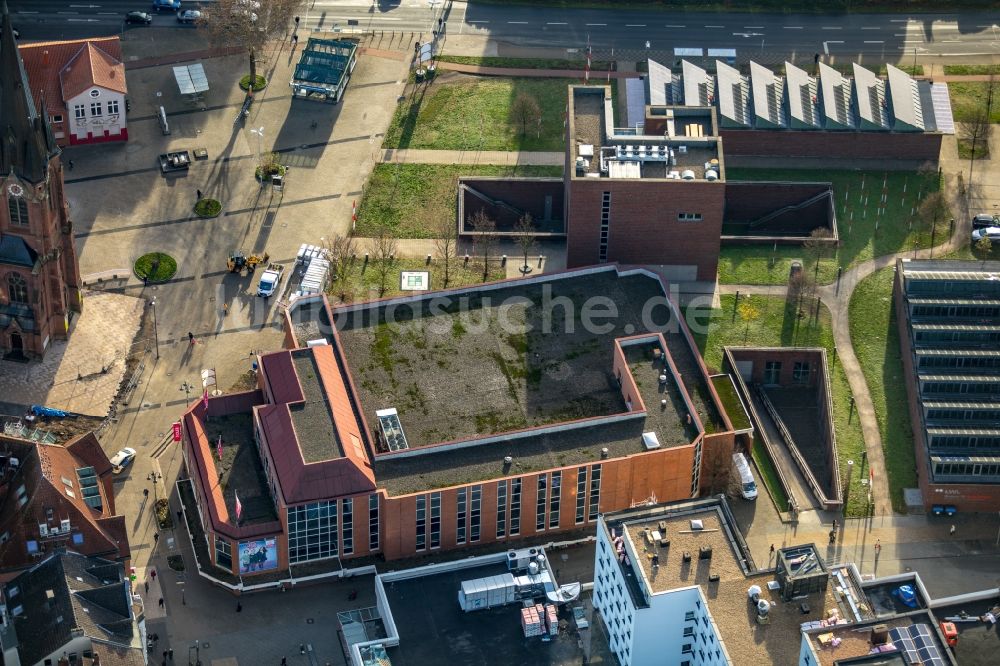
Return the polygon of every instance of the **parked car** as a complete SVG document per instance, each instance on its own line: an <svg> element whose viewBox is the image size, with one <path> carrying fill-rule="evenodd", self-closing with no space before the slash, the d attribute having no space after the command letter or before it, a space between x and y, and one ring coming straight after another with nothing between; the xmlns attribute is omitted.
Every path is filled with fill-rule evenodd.
<svg viewBox="0 0 1000 666"><path fill-rule="evenodd" d="M121 450L110 459L112 466L112 472L115 474L119 474L133 462L136 456L136 451L132 448L126 447Z"/></svg>
<svg viewBox="0 0 1000 666"><path fill-rule="evenodd" d="M972 242L975 243L979 242L983 237L987 238L995 245L1000 244L1000 227L993 226L995 227L988 227L979 229L975 229L972 233Z"/></svg>
<svg viewBox="0 0 1000 666"><path fill-rule="evenodd" d="M181 8L181 0L153 0L152 6L152 10L157 13L164 12L178 12Z"/></svg>
<svg viewBox="0 0 1000 666"><path fill-rule="evenodd" d="M185 171L189 169L191 162L189 151L175 151L159 155L158 161L162 172L167 173Z"/></svg>
<svg viewBox="0 0 1000 666"><path fill-rule="evenodd" d="M150 25L152 21L152 15L148 13L139 11L131 11L126 14L125 19L125 23L131 24Z"/></svg>
<svg viewBox="0 0 1000 666"><path fill-rule="evenodd" d="M197 10L184 10L177 13L177 21L181 23L194 23L201 16L201 12Z"/></svg>
<svg viewBox="0 0 1000 666"><path fill-rule="evenodd" d="M977 214L972 219L972 228L975 230L989 227L1000 226L1000 222L992 214Z"/></svg>
<svg viewBox="0 0 1000 666"><path fill-rule="evenodd" d="M266 299L273 295L277 290L280 284L284 268L283 264L270 263L267 268L261 276L258 287L257 295Z"/></svg>

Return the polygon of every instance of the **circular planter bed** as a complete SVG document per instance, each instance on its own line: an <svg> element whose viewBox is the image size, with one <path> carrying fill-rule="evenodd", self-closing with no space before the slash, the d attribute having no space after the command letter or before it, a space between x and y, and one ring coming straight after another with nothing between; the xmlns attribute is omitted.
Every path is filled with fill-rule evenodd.
<svg viewBox="0 0 1000 666"><path fill-rule="evenodd" d="M287 167L283 165L273 165L266 168L258 166L255 171L255 178L260 181L270 180L272 175L277 175L284 176L287 171Z"/></svg>
<svg viewBox="0 0 1000 666"><path fill-rule="evenodd" d="M200 200L195 204L194 209L195 213L200 217L205 218L212 218L216 217L220 214L222 206L220 202L215 199L205 198Z"/></svg>
<svg viewBox="0 0 1000 666"><path fill-rule="evenodd" d="M253 87L254 92L260 91L266 87L267 81L265 77L258 74L255 79ZM250 75L244 75L239 82L239 87L245 91L249 89L250 85Z"/></svg>
<svg viewBox="0 0 1000 666"><path fill-rule="evenodd" d="M177 267L175 259L169 255L159 252L154 252L143 255L136 260L134 264L134 273L138 278L148 282L163 282L169 280L176 272Z"/></svg>

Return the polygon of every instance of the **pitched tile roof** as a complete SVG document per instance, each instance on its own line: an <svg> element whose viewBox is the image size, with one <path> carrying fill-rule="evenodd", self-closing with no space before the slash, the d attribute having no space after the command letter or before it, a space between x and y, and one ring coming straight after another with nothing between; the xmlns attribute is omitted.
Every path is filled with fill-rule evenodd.
<svg viewBox="0 0 1000 666"><path fill-rule="evenodd" d="M5 437L0 439L0 484L6 484L7 491L0 505L0 533L7 532L10 538L0 548L0 567L25 567L37 561L38 555L28 553L28 541L34 542L40 554L61 547L70 547L87 555L121 559L129 558L130 553L124 516L112 516L113 500L108 499L112 491L110 485L110 469L98 475L97 488L102 501L100 510L86 504L81 491L77 469L90 466L107 468L96 459L97 453L87 442L73 441L69 448L58 445L43 444ZM46 537L41 537L39 524L46 524L50 529L59 527L61 521L68 519L71 530L62 534L50 532ZM15 467L9 463L12 456L18 458L19 464ZM84 457L75 457L74 452L86 451Z"/></svg>
<svg viewBox="0 0 1000 666"><path fill-rule="evenodd" d="M87 557L73 552L57 552L15 578L5 586L4 594L12 609L19 605L22 611L13 618L22 663L35 663L71 640L75 630L82 630L85 636L104 644L101 648L115 648L115 652L139 648L141 657L141 639L132 614L129 585L122 565L98 558Z"/></svg>
<svg viewBox="0 0 1000 666"><path fill-rule="evenodd" d="M39 42L23 45L19 48L33 93L37 101L45 100L49 109L65 109L64 102L91 86L96 85L123 93L127 92L120 42L118 36L83 40Z"/></svg>

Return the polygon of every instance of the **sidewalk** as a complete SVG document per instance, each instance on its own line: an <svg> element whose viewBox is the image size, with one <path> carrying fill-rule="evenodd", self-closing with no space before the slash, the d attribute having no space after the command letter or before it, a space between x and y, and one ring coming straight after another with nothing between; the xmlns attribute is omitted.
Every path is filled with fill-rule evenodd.
<svg viewBox="0 0 1000 666"><path fill-rule="evenodd" d="M470 165L485 164L511 166L530 165L563 166L565 162L565 152L502 151L453 150L383 149L378 160L384 163L392 162L432 164L455 164Z"/></svg>
<svg viewBox="0 0 1000 666"><path fill-rule="evenodd" d="M437 62L437 69L484 76L495 76L545 78L566 78L581 79L585 78L585 71L581 69L545 69L523 68L488 67L476 65L469 65L447 62ZM591 69L591 78L597 81L610 77L615 79L624 78L636 78L642 75L638 72L632 71L615 71L595 70Z"/></svg>
<svg viewBox="0 0 1000 666"><path fill-rule="evenodd" d="M161 578L156 567L133 567L136 577L134 584L134 592L139 595L143 603L145 619L150 620L166 617L166 606L160 606L159 601L165 597L161 584Z"/></svg>

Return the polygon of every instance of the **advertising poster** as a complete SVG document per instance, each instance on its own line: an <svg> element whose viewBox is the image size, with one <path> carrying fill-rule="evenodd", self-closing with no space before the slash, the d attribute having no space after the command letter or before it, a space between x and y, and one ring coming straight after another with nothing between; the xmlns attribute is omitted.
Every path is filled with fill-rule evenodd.
<svg viewBox="0 0 1000 666"><path fill-rule="evenodd" d="M274 537L264 539L239 542L240 574L248 574L273 570L278 567L276 541Z"/></svg>

